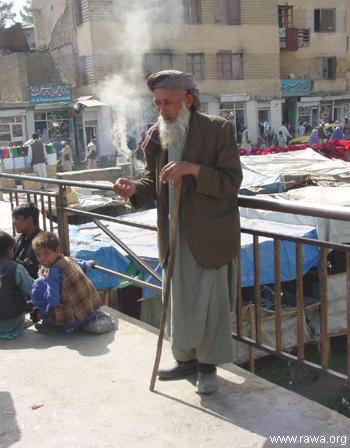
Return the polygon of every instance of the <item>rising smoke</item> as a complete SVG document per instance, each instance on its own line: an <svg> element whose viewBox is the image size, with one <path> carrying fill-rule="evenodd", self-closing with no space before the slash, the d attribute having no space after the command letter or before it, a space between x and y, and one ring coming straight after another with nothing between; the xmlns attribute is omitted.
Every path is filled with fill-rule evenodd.
<svg viewBox="0 0 350 448"><path fill-rule="evenodd" d="M114 48L111 49L118 61L118 72L111 75L100 84L99 95L102 101L110 105L113 111L114 124L113 129L114 144L118 153L130 159L131 152L128 146L128 135L133 134L137 140L143 124L147 121L147 116L152 116L150 95L146 88L145 77L144 59L145 55L173 47L179 29L178 24L182 17L182 0L149 0L145 1L137 0L114 0L114 9L116 25Z"/></svg>

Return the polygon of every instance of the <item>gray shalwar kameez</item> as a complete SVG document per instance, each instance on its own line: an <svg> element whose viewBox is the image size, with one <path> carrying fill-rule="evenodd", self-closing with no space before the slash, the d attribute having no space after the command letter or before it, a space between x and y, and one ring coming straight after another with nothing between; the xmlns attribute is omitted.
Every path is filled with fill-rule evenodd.
<svg viewBox="0 0 350 448"><path fill-rule="evenodd" d="M200 267L193 257L187 242L180 213L177 235L175 257L172 281L170 307L168 319L170 326L171 345L174 358L179 361L186 361L194 359L206 364L220 364L233 361L230 309L234 306L236 297L236 284L235 280L236 266L236 260L218 269L204 269ZM173 214L175 199L175 189L169 182L169 200L170 222ZM169 148L169 160L182 160L182 148Z"/></svg>

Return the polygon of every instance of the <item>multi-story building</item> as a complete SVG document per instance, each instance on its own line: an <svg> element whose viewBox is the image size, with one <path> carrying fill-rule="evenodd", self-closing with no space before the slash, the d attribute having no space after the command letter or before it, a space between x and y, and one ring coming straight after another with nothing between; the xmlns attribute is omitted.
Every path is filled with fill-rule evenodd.
<svg viewBox="0 0 350 448"><path fill-rule="evenodd" d="M141 2L137 0L124 3L106 0L60 0L53 1L33 0L37 47L48 47L64 81L73 84L76 99L98 94L100 83L107 77L117 72L139 86L139 95L144 97L145 109L149 108L151 97L145 88L144 77L146 73L162 69L171 68L193 72L201 92L202 108L207 112L226 116L235 123L238 140L245 125L249 128L251 140L255 141L259 132L259 123L270 122L274 128L281 123L281 113L279 47L276 0L188 0L184 2L177 0ZM91 99L83 98L84 112L74 117L81 146L96 132L101 148L110 146L108 114L103 113L104 106L95 104ZM152 119L152 114L142 113L138 129L142 130ZM129 77L130 64L134 65L140 72Z"/></svg>
<svg viewBox="0 0 350 448"><path fill-rule="evenodd" d="M33 7L37 48L48 51L59 74L59 82L72 85L73 99L52 103L35 103L32 127L51 141L62 130L71 137L79 152L83 152L90 138L97 137L101 157L114 153L112 133L113 123L117 122L122 110L131 110L137 97L142 109L134 113L128 132L129 141L135 145L139 132L147 127L155 118L151 96L146 87L144 79L147 73L169 68L193 72L201 93L202 109L208 113L225 115L235 125L238 141L244 127L248 127L250 138L253 144L267 122L276 130L284 117L296 129L298 122L305 121L314 126L322 119L342 120L349 110L350 98L347 92L349 79L349 16L350 0L263 0L156 0L123 2L117 0L33 0Z"/></svg>
<svg viewBox="0 0 350 448"><path fill-rule="evenodd" d="M282 96L285 100L284 107L284 118L295 126L301 122L307 122L313 127L317 126L320 120L328 121L333 120L343 121L350 111L349 77L350 73L349 54L349 12L350 4L349 0L289 0L286 4L278 6L281 55Z"/></svg>

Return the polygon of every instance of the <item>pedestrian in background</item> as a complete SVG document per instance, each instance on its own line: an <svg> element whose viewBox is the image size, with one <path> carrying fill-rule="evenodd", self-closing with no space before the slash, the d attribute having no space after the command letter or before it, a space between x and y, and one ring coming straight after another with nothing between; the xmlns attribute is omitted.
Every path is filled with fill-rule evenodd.
<svg viewBox="0 0 350 448"><path fill-rule="evenodd" d="M63 172L72 171L73 161L73 156L71 147L64 141L61 142L62 147L61 154L60 152L61 162L61 167Z"/></svg>
<svg viewBox="0 0 350 448"><path fill-rule="evenodd" d="M86 159L88 164L87 167L89 169L96 169L97 167L97 161L96 163L97 156L97 152L96 139L92 139L88 145L87 148Z"/></svg>
<svg viewBox="0 0 350 448"><path fill-rule="evenodd" d="M35 132L32 136L33 140L29 147L28 154L28 161L31 166L32 164L33 171L40 177L47 178L47 152L44 143L39 139L39 135ZM47 189L48 184L43 181L41 189Z"/></svg>

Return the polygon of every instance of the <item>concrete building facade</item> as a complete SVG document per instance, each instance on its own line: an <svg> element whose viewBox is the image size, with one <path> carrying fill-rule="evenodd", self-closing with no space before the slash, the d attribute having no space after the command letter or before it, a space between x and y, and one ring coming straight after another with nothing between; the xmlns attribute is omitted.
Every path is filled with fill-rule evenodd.
<svg viewBox="0 0 350 448"><path fill-rule="evenodd" d="M281 79L287 83L296 84L300 79L300 89L282 90L282 95L285 95L284 118L295 126L302 122L307 122L313 127L317 126L320 120L325 121L333 120L342 122L350 113L349 77L350 73L349 46L349 18L350 4L349 0L310 0L306 2L301 0L289 0L287 5L278 6L281 50Z"/></svg>
<svg viewBox="0 0 350 448"><path fill-rule="evenodd" d="M41 0L33 0L35 22L37 31L36 36L37 46L48 46L56 64L59 68L64 82L72 83L76 98L96 94L99 89L99 83L114 73L128 74L128 67L132 62L139 70L139 76L133 79L138 84L140 95L145 97L146 109L151 108L151 98L145 87L144 78L147 72L165 68L193 71L201 93L202 108L205 112L224 115L234 123L239 141L244 127L248 127L252 141L256 141L259 131L259 123L270 122L275 129L281 123L281 111L279 47L276 0L265 0L262 4L259 0L224 1L202 0L185 2L185 8L179 7L179 1L155 2L155 8L164 4L164 9L150 25L144 36L150 36L148 44L136 49L129 34L125 35L122 23L129 20L128 12L119 8L117 2L105 0L72 0L52 2L52 10L48 2ZM84 107L83 120L100 129L99 114L105 121L107 114L101 114L99 108ZM146 7L137 0L127 5L130 11ZM108 137L100 132L97 139L104 142L103 147L108 146ZM138 129L144 128L151 122L151 118L144 118ZM45 23L46 11L47 7L51 11L49 23ZM85 142L89 139L84 128L81 136ZM142 117L151 115L146 111Z"/></svg>
<svg viewBox="0 0 350 448"><path fill-rule="evenodd" d="M116 93L118 98L124 93L112 88L110 97L101 98L101 84L115 75L121 75L142 100L143 110L134 118L136 123L130 131L135 146L139 132L147 128L156 116L144 79L148 73L161 69L171 68L193 72L200 91L203 111L224 116L234 124L239 142L244 127L248 127L250 140L254 144L268 122L275 131L284 119L296 129L300 120L314 126L321 120L342 120L350 113L349 78L349 64L350 0L289 0L283 3L276 0L166 0L150 0L146 3L139 0L129 0L127 4L114 0L33 0L36 45L39 49L48 51L57 74L54 80L72 85L73 102L53 106L34 106L46 110L46 115L61 115L57 112L62 108L69 117L69 134L82 156L90 138L97 137L100 156L107 157L114 153L112 127L117 118L115 110L105 105L111 103ZM11 89L12 101L24 101L25 83L32 84L28 76L20 79L16 88ZM23 55L19 54L14 58L19 69L24 65ZM34 117L34 126L44 126L42 115L38 123ZM123 100L127 98L130 89L125 89ZM22 96L16 97L17 90L22 88Z"/></svg>

